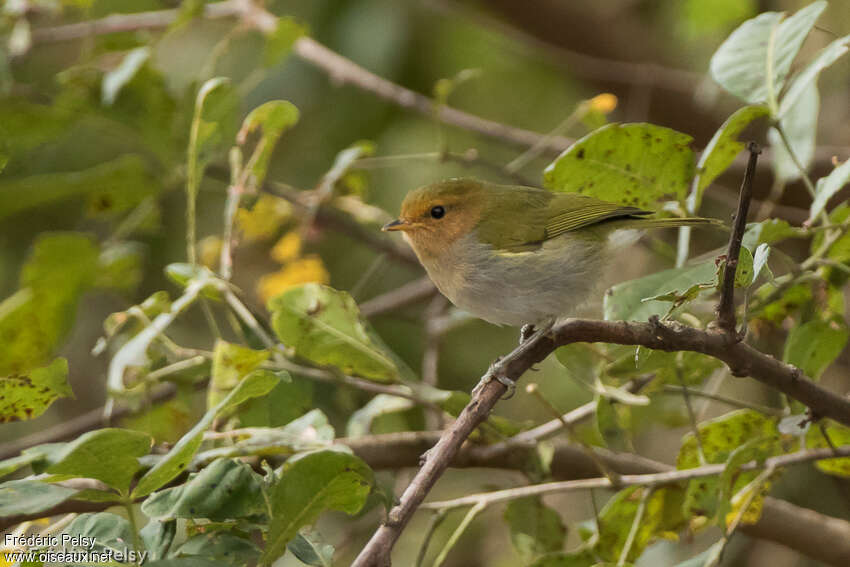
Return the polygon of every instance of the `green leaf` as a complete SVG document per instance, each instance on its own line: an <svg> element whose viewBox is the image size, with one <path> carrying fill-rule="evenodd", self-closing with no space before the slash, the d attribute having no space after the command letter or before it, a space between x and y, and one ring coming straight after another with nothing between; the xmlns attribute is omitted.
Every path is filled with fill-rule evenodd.
<svg viewBox="0 0 850 567"><path fill-rule="evenodd" d="M756 248L761 244L771 244L785 240L789 238L801 238L807 236L802 230L796 227L792 227L788 222L782 219L769 219L756 223L749 224L743 238L742 245L752 250Z"/></svg>
<svg viewBox="0 0 850 567"><path fill-rule="evenodd" d="M27 374L16 374L0 377L0 423L32 419L39 416L59 397L73 397L73 393L67 381L68 369L67 360L63 358L57 358L49 366L33 369Z"/></svg>
<svg viewBox="0 0 850 567"><path fill-rule="evenodd" d="M336 366L345 373L381 382L395 381L399 376L399 370L394 361L385 351L383 345L361 316L356 304L349 294L320 284L310 283L289 289L269 301L268 308L272 313L272 326L283 343L294 350L297 355L319 364Z"/></svg>
<svg viewBox="0 0 850 567"><path fill-rule="evenodd" d="M747 288L752 282L754 277L753 270L753 256L750 250L745 247L741 247L739 252L738 263L736 270L734 282L735 287L740 288Z"/></svg>
<svg viewBox="0 0 850 567"><path fill-rule="evenodd" d="M213 532L191 536L174 554L176 558L197 556L217 561L219 565L242 565L255 564L260 555L261 551L254 543L249 540L227 532Z"/></svg>
<svg viewBox="0 0 850 567"><path fill-rule="evenodd" d="M695 285L703 285L712 286L716 280L716 269L713 261L696 265L660 271L651 275L618 284L609 289L605 296L603 304L605 320L631 320L644 321L653 315L663 316L668 310L668 305L655 301L643 301L644 299L658 296L673 292L680 294L679 290L688 290Z"/></svg>
<svg viewBox="0 0 850 567"><path fill-rule="evenodd" d="M830 174L819 179L816 184L816 190L815 197L810 208L809 222L811 222L824 211L827 203L831 198L850 182L850 158L834 168Z"/></svg>
<svg viewBox="0 0 850 567"><path fill-rule="evenodd" d="M312 383L305 379L299 378L293 379L281 379L278 383L267 395L247 401L238 408L237 414L241 427L278 427L286 424L308 413L314 407Z"/></svg>
<svg viewBox="0 0 850 567"><path fill-rule="evenodd" d="M0 220L35 208L68 201L76 197L86 197L86 212L93 217L120 213L128 210L149 196L158 194L162 185L151 177L143 160L136 155L125 155L111 161L80 171L41 174L0 180Z"/></svg>
<svg viewBox="0 0 850 567"><path fill-rule="evenodd" d="M762 243L757 247L753 256L753 281L755 281L759 276L764 268L766 268L770 252L770 248L766 243Z"/></svg>
<svg viewBox="0 0 850 567"><path fill-rule="evenodd" d="M545 505L539 497L529 497L510 501L504 512L504 518L510 528L511 540L515 549L522 560L527 562L544 553L560 551L563 547L566 537L566 529L558 513L551 508Z"/></svg>
<svg viewBox="0 0 850 567"><path fill-rule="evenodd" d="M199 455L198 460L204 460L220 456L265 455L283 455L325 448L333 442L335 435L334 429L328 422L327 416L319 409L315 409L282 427L254 427L242 430L244 434L239 436L234 445L211 449Z"/></svg>
<svg viewBox="0 0 850 567"><path fill-rule="evenodd" d="M765 443L764 439L757 437L750 440L733 450L726 462L726 467L718 479L719 486L717 519L727 527L733 523L740 514L740 522L747 524L755 524L760 517L763 505L763 500L769 488L769 482L764 483L758 488L764 493L752 499L746 510L741 513L740 506L740 495L753 487L748 484L758 475L751 473L745 477L750 480L742 486L737 482L741 466L751 461L763 462L775 449L775 445L769 442Z"/></svg>
<svg viewBox="0 0 850 567"><path fill-rule="evenodd" d="M807 376L814 380L818 380L826 369L838 356L842 352L848 341L850 334L847 327L843 322L835 321L828 322L816 319L793 327L788 336L783 353L783 361L796 366Z"/></svg>
<svg viewBox="0 0 850 567"><path fill-rule="evenodd" d="M3 355L0 359L0 376L11 374L25 374L31 369L46 363L53 351L72 325L79 297L90 285L97 266L97 250L91 239L84 235L76 233L42 233L36 241L33 250L23 268L20 278L20 291L0 303L0 335L3 339Z"/></svg>
<svg viewBox="0 0 850 567"><path fill-rule="evenodd" d="M251 175L249 186L252 190L257 190L262 184L265 178L268 164L275 146L282 133L289 129L296 124L299 118L299 111L292 103L282 100L275 100L264 103L250 112L243 122L242 126L237 135L237 141L241 146L246 143L248 135L262 129L262 134L255 147L247 166Z"/></svg>
<svg viewBox="0 0 850 567"><path fill-rule="evenodd" d="M259 563L269 565L284 553L288 542L295 537L299 529L314 522L322 512L329 509L341 511L351 515L359 512L365 502L373 481L372 472L362 460L348 452L329 449L298 455L290 459L281 467L280 474L270 489L268 496L271 506L272 514L266 538L266 549Z"/></svg>
<svg viewBox="0 0 850 567"><path fill-rule="evenodd" d="M165 267L164 272L169 279L180 286L185 287L194 280L198 280L215 278L215 274L208 268L204 266L178 262L169 264Z"/></svg>
<svg viewBox="0 0 850 567"><path fill-rule="evenodd" d="M104 105L109 106L114 103L121 90L127 83L131 81L136 74L147 61L150 57L151 52L149 46L144 46L130 50L121 62L117 67L104 74L102 81L102 89L101 100Z"/></svg>
<svg viewBox="0 0 850 567"><path fill-rule="evenodd" d="M723 550L727 541L725 538L716 542L703 552L687 560L677 564L675 567L707 567L718 564Z"/></svg>
<svg viewBox="0 0 850 567"><path fill-rule="evenodd" d="M752 0L715 0L709 3L702 0L684 0L676 5L679 16L675 25L684 32L687 39L701 39L706 36L710 37L720 33L724 35L735 25L756 12L756 2Z"/></svg>
<svg viewBox="0 0 850 567"><path fill-rule="evenodd" d="M588 343L573 343L558 348L555 352L556 357L558 361L565 369L570 377L574 379L586 382L596 375L598 365L600 358L599 354Z"/></svg>
<svg viewBox="0 0 850 567"><path fill-rule="evenodd" d="M24 467L35 463L44 460L49 453L59 447L63 447L65 443L53 443L49 444L38 445L24 450L21 455L0 461L0 477L6 476Z"/></svg>
<svg viewBox="0 0 850 567"><path fill-rule="evenodd" d="M598 564L597 555L590 550L586 549L584 550L565 553L552 553L540 558L529 566L531 567L594 567Z"/></svg>
<svg viewBox="0 0 850 567"><path fill-rule="evenodd" d="M783 21L784 14L777 12L765 12L745 22L734 31L712 56L710 70L714 79L728 91L749 103L768 103L775 113L777 109L777 101L792 63L803 42L820 14L828 4L824 1L817 1Z"/></svg>
<svg viewBox="0 0 850 567"><path fill-rule="evenodd" d="M333 561L334 548L331 544L324 543L319 533L312 530L301 530L287 546L288 550L293 553L298 560L307 565L315 567L332 567Z"/></svg>
<svg viewBox="0 0 850 567"><path fill-rule="evenodd" d="M59 452L49 457L47 473L97 479L123 493L127 492L132 478L140 467L138 458L150 452L152 440L147 434L130 430L111 428L106 428L88 432L69 443Z"/></svg>
<svg viewBox="0 0 850 567"><path fill-rule="evenodd" d="M796 75L782 99L779 110L780 118L793 107L810 84L817 81L821 71L833 63L850 49L850 34L834 41L820 52L805 68Z"/></svg>
<svg viewBox="0 0 850 567"><path fill-rule="evenodd" d="M148 517L159 520L170 520L180 518L205 518L215 521L241 518L258 515L264 512L265 508L261 492L259 476L245 463L232 459L217 459L208 465L182 485L151 494L142 504L142 510Z"/></svg>
<svg viewBox="0 0 850 567"><path fill-rule="evenodd" d="M629 406L624 404L615 403L610 399L601 395L596 398L595 424L597 429L607 448L616 451L628 451L629 447L629 441L627 428L622 425L621 412L629 412Z"/></svg>
<svg viewBox="0 0 850 567"><path fill-rule="evenodd" d="M620 491L609 500L599 514L599 533L595 550L602 559L608 561L618 561L635 519L645 487L630 487ZM679 530L686 523L681 511L683 491L679 486L668 486L653 491L648 500L627 559L634 561L653 540Z"/></svg>
<svg viewBox="0 0 850 567"><path fill-rule="evenodd" d="M806 433L805 442L806 448L812 449L819 448L831 448L850 445L850 428L831 421L827 420L817 425L810 426ZM815 465L822 472L845 478L850 477L850 457L837 458L818 460Z"/></svg>
<svg viewBox="0 0 850 567"><path fill-rule="evenodd" d="M253 371L263 362L267 360L270 355L269 351L259 351L218 339L214 348L211 379L209 384L207 398L207 408L211 408L217 405L247 375Z"/></svg>
<svg viewBox="0 0 850 567"><path fill-rule="evenodd" d="M785 133L796 161L792 157L789 153L776 128L771 128L768 132L768 140L774 151L772 162L774 173L781 182L787 183L798 179L803 175L795 162L800 162L804 170L808 169L814 155L815 141L820 100L817 85L813 81L802 93L795 104L780 120L780 126Z"/></svg>
<svg viewBox="0 0 850 567"><path fill-rule="evenodd" d="M194 199L207 164L231 141L235 132L235 117L238 106L238 99L236 91L230 83L229 79L218 77L206 81L199 90L196 97L194 114L191 127L188 154L187 190L191 199Z"/></svg>
<svg viewBox="0 0 850 567"><path fill-rule="evenodd" d="M308 33L308 29L304 26L298 23L292 17L281 17L277 19L277 24L275 30L266 35L266 43L264 51L264 63L266 67L271 67L281 62L289 53L297 40Z"/></svg>
<svg viewBox="0 0 850 567"><path fill-rule="evenodd" d="M738 410L700 424L698 428L703 453L706 463L726 463L734 451L746 443L757 440L762 455L769 456L780 453L782 449L779 440L779 435L775 421L753 410ZM696 515L715 518L719 509L719 498L721 491L719 478L706 477L692 480L688 483L684 505L684 514L689 517ZM693 433L688 433L684 438L677 459L677 469L688 469L700 466L699 445ZM756 477L755 471L738 474L731 489L726 490L725 494L734 494Z"/></svg>
<svg viewBox="0 0 850 567"><path fill-rule="evenodd" d="M697 211L703 190L730 166L736 157L745 146L743 142L738 141L738 135L754 120L769 114L769 109L763 105L751 105L739 109L728 118L716 132L702 153L696 167L698 178L696 185L696 191L689 196L689 210Z"/></svg>
<svg viewBox="0 0 850 567"><path fill-rule="evenodd" d="M66 501L77 493L75 489L31 479L8 481L0 485L0 517L8 517L18 515L40 513Z"/></svg>
<svg viewBox="0 0 850 567"><path fill-rule="evenodd" d="M121 242L110 245L102 250L99 256L96 278L94 283L95 287L131 292L135 291L144 276L142 254L143 246L134 242Z"/></svg>
<svg viewBox="0 0 850 567"><path fill-rule="evenodd" d="M589 195L608 201L636 207L652 209L659 200L683 200L695 171L693 151L689 147L692 137L673 130L650 124L609 124L589 134L576 142L544 170L544 184L549 190Z"/></svg>
<svg viewBox="0 0 850 567"><path fill-rule="evenodd" d="M199 422L177 442L171 450L153 467L142 477L134 489L132 494L133 498L139 498L147 495L159 488L182 472L188 465L203 441L203 434L210 426L218 413L230 409L251 398L264 395L274 387L278 380L272 373L253 373L248 376L215 407L207 411Z"/></svg>
<svg viewBox="0 0 850 567"><path fill-rule="evenodd" d="M167 556L169 549L175 538L177 525L177 521L167 521L163 522L156 520L152 520L139 532L145 549L150 552L149 560L158 560Z"/></svg>
<svg viewBox="0 0 850 567"><path fill-rule="evenodd" d="M132 549L134 540L133 530L128 520L116 514L105 512L99 513L86 513L78 515L62 532L72 537L84 537L91 538L92 546L72 546L77 549L95 550L102 553L110 550L116 552L127 553L128 549Z"/></svg>
<svg viewBox="0 0 850 567"><path fill-rule="evenodd" d="M379 416L404 411L416 406L411 399L385 394L378 394L369 401L366 405L354 412L348 420L346 432L346 437L360 437L370 434L372 422Z"/></svg>

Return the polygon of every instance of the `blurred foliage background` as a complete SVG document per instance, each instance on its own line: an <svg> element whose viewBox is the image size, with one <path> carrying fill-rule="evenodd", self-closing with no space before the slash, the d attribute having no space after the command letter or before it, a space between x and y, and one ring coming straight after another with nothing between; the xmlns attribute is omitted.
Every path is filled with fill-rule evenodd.
<svg viewBox="0 0 850 567"><path fill-rule="evenodd" d="M176 2L145 0L7 0L1 10L8 45L0 55L0 148L7 160L0 181L0 298L16 292L20 268L38 235L45 231L88 231L105 243L133 235L127 268L108 287L91 289L74 308L73 323L59 353L68 358L74 399L60 399L38 420L2 425L0 440L10 441L104 405L107 358L91 354L107 316L137 303L158 289L174 289L161 270L168 263L185 261L185 157L195 92L200 82L215 76L229 76L238 91L241 116L268 99L289 99L301 112L300 122L283 136L272 157L267 178L302 190L315 188L341 151L362 140L372 141L375 159L351 171L342 184L348 196L340 202L374 232L397 211L407 190L446 177L468 175L508 183L504 173L481 163L506 164L524 150L438 122L350 86L337 84L325 71L274 47L263 35L234 20L191 18L191 0L182 8L189 16L166 30L130 31L59 43L38 42L37 28L129 12L175 8ZM572 122L562 134L577 138L604 121L650 122L689 133L701 148L738 103L707 79L708 60L721 41L742 21L763 10L795 10L806 3L789 0L682 0L678 2L561 0L466 2L451 0L313 0L309 2L268 1L267 10L303 25L313 38L378 75L421 93L446 96L450 105L493 120L542 132L551 131L588 99L610 92L605 113ZM240 215L243 236L235 253L234 280L257 311L264 310L263 284L276 290L301 278L325 280L363 302L423 275L421 269L381 254L349 235L322 226L285 243L289 211L281 210L282 224L263 232L268 217ZM515 346L516 331L469 319L441 338L439 387L468 391L491 361ZM820 80L822 99L817 141L822 156L850 146L850 61L842 60ZM670 463L687 428L680 404L658 402L635 414L634 445L638 453ZM420 369L425 341L422 316L426 302L372 320L381 337L414 369ZM503 525L478 520L447 565L517 565ZM793 502L805 493L807 505L850 520L850 485L839 479L812 484L792 470L773 492ZM202 259L220 234L227 186L226 156L219 156L199 189L198 228ZM324 409L341 436L348 416L370 398L367 393L295 378L300 404ZM188 393L125 424L148 430L160 440L175 440L203 409L202 394ZM623 280L673 265L672 233L647 239L616 264L616 279ZM728 565L815 565L780 546L739 536L724 562ZM564 377L560 365L549 359L533 377L552 404L564 411L593 399L592 394ZM512 473L450 471L433 494L444 497L507 483ZM330 518L321 529L337 546L344 565L371 532L372 517L350 524ZM804 49L811 54L850 28L850 3L834 0ZM733 209L740 172L725 174L707 195L702 214L726 219ZM206 348L211 340L202 312L195 308L173 325L172 334L180 344ZM799 182L788 185L773 214L798 224L806 215L808 197ZM694 554L700 541L658 544L638 565L667 565ZM498 407L499 413L522 422L540 422L541 406L522 392ZM374 433L424 427L422 412L414 410L378 418ZM585 493L552 499L568 522L593 514ZM760 402L773 396L751 381L725 381L722 392ZM538 185L550 154L530 160L517 174ZM770 199L772 180L766 168L758 174L756 199ZM850 362L844 354L823 381L845 380ZM439 159L438 152L465 153L472 148L479 159L464 163ZM704 253L722 245L724 235L708 235L694 246ZM127 77L127 51L147 47ZM302 264L277 280L264 279L297 259ZM416 538L402 539L400 555L416 553ZM815 161L818 177L832 168L828 160ZM419 516L407 532L416 535L426 521ZM583 312L598 317L600 304L589 304ZM459 519L452 517L441 530L447 533ZM382 162L380 156L416 155Z"/></svg>

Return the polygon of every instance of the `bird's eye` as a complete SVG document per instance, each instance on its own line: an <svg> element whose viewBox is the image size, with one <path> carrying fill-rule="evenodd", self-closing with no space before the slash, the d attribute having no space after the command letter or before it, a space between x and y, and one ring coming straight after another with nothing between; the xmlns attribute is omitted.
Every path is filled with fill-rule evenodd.
<svg viewBox="0 0 850 567"><path fill-rule="evenodd" d="M445 214L445 207L438 205L431 208L430 213L431 217L435 219L441 219Z"/></svg>

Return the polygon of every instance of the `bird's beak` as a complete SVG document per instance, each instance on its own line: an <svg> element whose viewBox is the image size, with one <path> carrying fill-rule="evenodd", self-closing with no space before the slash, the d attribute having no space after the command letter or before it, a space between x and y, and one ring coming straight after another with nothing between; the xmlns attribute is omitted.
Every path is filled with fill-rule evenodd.
<svg viewBox="0 0 850 567"><path fill-rule="evenodd" d="M411 226L409 222L401 219L397 219L386 224L382 227L382 231L404 231L409 230L410 226Z"/></svg>

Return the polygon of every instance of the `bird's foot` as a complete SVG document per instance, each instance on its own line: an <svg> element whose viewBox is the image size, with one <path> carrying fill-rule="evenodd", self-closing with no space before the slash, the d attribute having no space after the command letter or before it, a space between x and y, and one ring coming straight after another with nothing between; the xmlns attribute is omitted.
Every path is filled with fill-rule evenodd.
<svg viewBox="0 0 850 567"><path fill-rule="evenodd" d="M494 375L495 380L503 385L507 388L507 392L502 398L502 400L506 400L511 398L515 395L516 391L516 381L498 373Z"/></svg>
<svg viewBox="0 0 850 567"><path fill-rule="evenodd" d="M520 346L525 342L534 334L535 330L534 325L530 324L526 324L522 326L520 333L519 342Z"/></svg>
<svg viewBox="0 0 850 567"><path fill-rule="evenodd" d="M510 399L516 393L516 382L503 374L501 369L497 368L498 363L502 360L502 356L496 358L489 368L488 371L471 392L473 397L479 393L487 384L494 380L505 386L509 390L502 399Z"/></svg>

